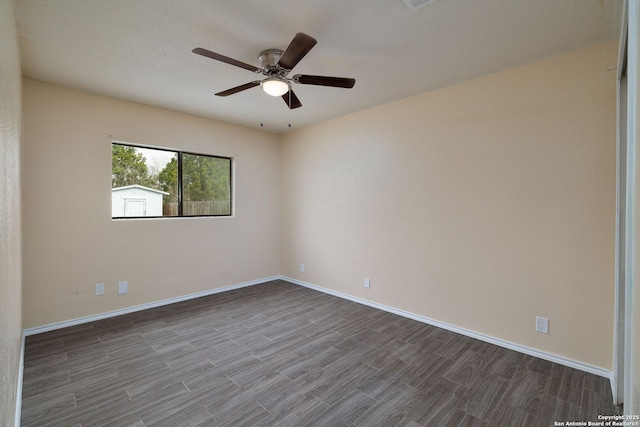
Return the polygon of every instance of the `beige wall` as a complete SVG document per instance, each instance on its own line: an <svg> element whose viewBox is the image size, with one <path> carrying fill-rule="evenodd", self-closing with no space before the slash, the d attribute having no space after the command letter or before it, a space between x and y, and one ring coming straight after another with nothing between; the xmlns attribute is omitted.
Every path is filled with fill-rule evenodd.
<svg viewBox="0 0 640 427"><path fill-rule="evenodd" d="M614 273L616 110L616 73L606 71L616 66L617 43L611 42L487 76L293 132L283 137L281 274L299 280L608 370L612 368ZM536 314L550 318L550 332L547 336L534 331ZM371 289L363 288L364 277L371 278ZM305 263L305 273L299 273L299 263Z"/></svg>
<svg viewBox="0 0 640 427"><path fill-rule="evenodd" d="M97 96L26 79L24 83L24 118L25 122L23 163L24 327L30 328L274 276L279 273L280 161L280 143L277 136L232 125L115 99ZM235 161L235 217L134 220L111 220L111 143L112 139L134 143L233 157ZM117 281L129 281L129 294L116 296ZM106 295L94 297L94 283L106 283Z"/></svg>
<svg viewBox="0 0 640 427"><path fill-rule="evenodd" d="M21 248L20 161L22 120L21 109L21 73L14 13L14 2L10 0L0 0L0 426L13 426L18 398L16 391L18 387L22 335L21 302Z"/></svg>

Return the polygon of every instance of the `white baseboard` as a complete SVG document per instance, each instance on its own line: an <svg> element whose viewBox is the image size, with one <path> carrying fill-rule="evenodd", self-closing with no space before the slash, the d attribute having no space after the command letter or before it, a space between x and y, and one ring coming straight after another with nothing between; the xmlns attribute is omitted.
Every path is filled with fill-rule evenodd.
<svg viewBox="0 0 640 427"><path fill-rule="evenodd" d="M202 297L268 282L274 280L278 280L281 276L274 276L255 280L204 291L168 299L153 302L88 316L36 327L30 328L24 330L24 336L28 336L59 329L91 322L121 315L158 307Z"/></svg>
<svg viewBox="0 0 640 427"><path fill-rule="evenodd" d="M419 315L363 299L295 279L280 275L279 279L328 294L385 311L460 334L518 352L556 363L609 379L613 385L612 376L613 372L605 369L532 348L493 337L470 330L455 326Z"/></svg>

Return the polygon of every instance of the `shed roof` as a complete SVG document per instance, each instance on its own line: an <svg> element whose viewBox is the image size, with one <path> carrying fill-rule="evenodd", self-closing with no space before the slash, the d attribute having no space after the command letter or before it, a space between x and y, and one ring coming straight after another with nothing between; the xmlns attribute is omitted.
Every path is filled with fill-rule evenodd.
<svg viewBox="0 0 640 427"><path fill-rule="evenodd" d="M164 191L151 188L136 184L132 185L124 186L120 187L112 188L112 192L120 191L134 188L142 190L161 194L165 195L169 195L170 193Z"/></svg>

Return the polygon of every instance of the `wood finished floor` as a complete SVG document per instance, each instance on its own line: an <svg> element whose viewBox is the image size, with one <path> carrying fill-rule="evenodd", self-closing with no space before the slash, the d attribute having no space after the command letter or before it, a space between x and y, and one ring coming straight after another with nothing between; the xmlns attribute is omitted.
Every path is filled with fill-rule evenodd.
<svg viewBox="0 0 640 427"><path fill-rule="evenodd" d="M172 426L376 426L552 426L554 421L577 421L596 420L598 414L617 414L607 379L522 354L392 314L281 281L264 284L27 337L26 343L21 426Z"/></svg>

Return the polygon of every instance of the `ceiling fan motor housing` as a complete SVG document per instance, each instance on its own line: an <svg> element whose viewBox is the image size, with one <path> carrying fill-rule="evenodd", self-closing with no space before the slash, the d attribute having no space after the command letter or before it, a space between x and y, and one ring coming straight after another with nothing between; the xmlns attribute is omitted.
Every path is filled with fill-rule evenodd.
<svg viewBox="0 0 640 427"><path fill-rule="evenodd" d="M276 72L281 69L278 65L278 61L279 61L283 53L283 51L279 49L267 49L260 52L259 57L259 61L262 68L268 71Z"/></svg>

